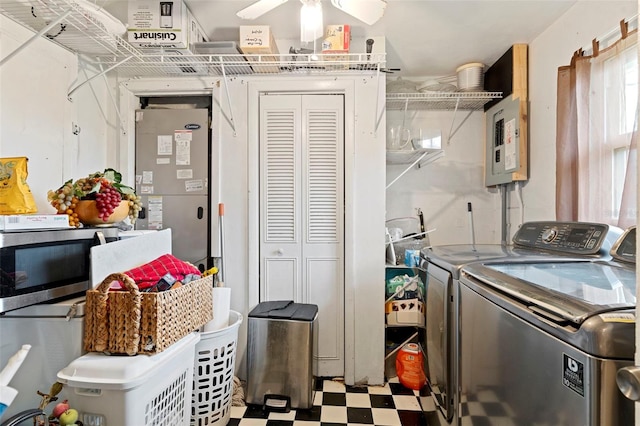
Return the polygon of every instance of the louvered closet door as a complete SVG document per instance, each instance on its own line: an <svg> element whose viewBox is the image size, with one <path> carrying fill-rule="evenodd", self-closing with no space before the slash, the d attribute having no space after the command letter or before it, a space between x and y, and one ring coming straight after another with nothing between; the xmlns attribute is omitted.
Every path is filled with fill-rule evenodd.
<svg viewBox="0 0 640 426"><path fill-rule="evenodd" d="M319 306L318 328L317 371L318 376L340 376L344 374L344 114L343 95L281 95L273 94L260 97L260 186L261 194L260 236L260 301L293 300L300 303L313 303Z"/></svg>

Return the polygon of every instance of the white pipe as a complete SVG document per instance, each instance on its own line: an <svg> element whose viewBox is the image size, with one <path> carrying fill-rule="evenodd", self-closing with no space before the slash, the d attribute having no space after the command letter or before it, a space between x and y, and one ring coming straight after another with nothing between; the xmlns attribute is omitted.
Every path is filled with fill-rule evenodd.
<svg viewBox="0 0 640 426"><path fill-rule="evenodd" d="M522 187L519 181L515 181L516 196L518 200L520 211L520 224L521 226L524 222L524 204L522 196Z"/></svg>

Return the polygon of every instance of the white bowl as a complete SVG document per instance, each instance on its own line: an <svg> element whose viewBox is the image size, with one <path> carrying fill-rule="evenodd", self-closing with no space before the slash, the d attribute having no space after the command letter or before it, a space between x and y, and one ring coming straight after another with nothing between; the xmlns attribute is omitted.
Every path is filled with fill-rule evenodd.
<svg viewBox="0 0 640 426"><path fill-rule="evenodd" d="M476 91L483 90L484 84L484 64L480 63L470 63L461 66L456 69L458 90L463 91Z"/></svg>

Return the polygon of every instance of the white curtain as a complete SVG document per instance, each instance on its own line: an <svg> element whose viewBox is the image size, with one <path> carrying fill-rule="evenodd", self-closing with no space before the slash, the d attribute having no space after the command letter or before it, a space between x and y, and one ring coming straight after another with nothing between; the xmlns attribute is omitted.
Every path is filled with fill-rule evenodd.
<svg viewBox="0 0 640 426"><path fill-rule="evenodd" d="M558 220L574 220L607 223L625 228L636 223L636 191L637 185L636 148L638 84L638 64L637 33L627 34L605 50L598 50L598 44L594 42L594 53L585 57L580 50L573 55L571 66L559 68L558 81L557 172L556 215Z"/></svg>

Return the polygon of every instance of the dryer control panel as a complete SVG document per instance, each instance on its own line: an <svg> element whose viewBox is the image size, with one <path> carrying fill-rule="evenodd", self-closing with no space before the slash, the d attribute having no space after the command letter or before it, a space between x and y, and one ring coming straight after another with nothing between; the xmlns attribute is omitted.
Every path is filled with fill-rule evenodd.
<svg viewBox="0 0 640 426"><path fill-rule="evenodd" d="M579 255L594 255L599 253L603 247L607 234L609 230L609 226L605 224L581 222L529 222L523 224L514 237L513 241L516 246L555 251Z"/></svg>

